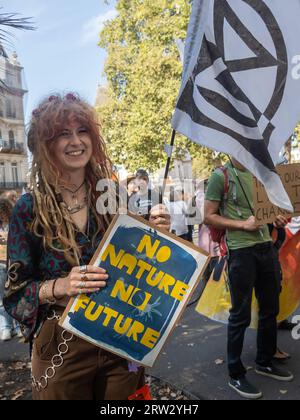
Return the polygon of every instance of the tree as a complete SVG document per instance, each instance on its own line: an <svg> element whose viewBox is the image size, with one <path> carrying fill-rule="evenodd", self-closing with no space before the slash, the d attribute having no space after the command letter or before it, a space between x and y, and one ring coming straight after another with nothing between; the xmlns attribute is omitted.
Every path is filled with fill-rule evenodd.
<svg viewBox="0 0 300 420"><path fill-rule="evenodd" d="M139 167L143 167L153 171L164 166L166 162L166 156L163 152L165 143L168 142L171 132L170 124L181 82L182 67L175 39L185 39L191 8L190 2L186 0L119 0L117 4L118 17L106 24L100 35L100 45L107 50L108 57L105 67L105 73L109 83L109 101L99 109L103 124L104 132L112 158L115 163L122 164L129 170L134 171ZM203 155L203 149L179 135L176 139L177 153L182 152L187 146L192 156ZM205 151L205 155L208 160L212 157L212 153Z"/></svg>
<svg viewBox="0 0 300 420"><path fill-rule="evenodd" d="M10 29L27 30L33 30L35 29L31 22L31 18L18 17L18 15L13 13L0 13L0 47L5 43L9 43L9 37L11 36ZM7 90L10 89L5 85L4 81L0 79L0 93L2 89Z"/></svg>

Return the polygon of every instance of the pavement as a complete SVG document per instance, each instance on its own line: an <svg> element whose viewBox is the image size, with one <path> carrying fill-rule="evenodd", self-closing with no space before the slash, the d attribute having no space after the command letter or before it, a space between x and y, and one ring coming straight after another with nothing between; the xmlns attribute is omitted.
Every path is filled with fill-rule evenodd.
<svg viewBox="0 0 300 420"><path fill-rule="evenodd" d="M186 310L179 324L171 336L153 368L149 371L152 375L162 378L176 387L185 391L192 397L202 400L243 400L235 392L228 387L228 379L226 361L227 330L226 326L207 319L196 312L195 305ZM280 382L259 376L255 373L256 339L256 330L247 330L243 358L244 365L249 369L248 379L264 392L264 400L300 400L300 340L296 341L292 337L291 332L285 331L279 331L279 339L278 344L281 349L291 354L291 360L279 366L290 371L295 375L294 381L290 383Z"/></svg>
<svg viewBox="0 0 300 420"><path fill-rule="evenodd" d="M195 305L187 309L180 322L169 338L167 343L153 368L148 373L167 382L176 388L184 391L190 399L209 400L240 400L241 398L227 386L228 380L226 362L226 326L217 323L207 319L195 312ZM249 369L248 378L263 391L265 400L300 400L300 341L293 340L290 331L279 331L279 347L292 355L292 359L281 366L293 372L295 378L292 383L283 383L258 376L254 371L255 363L254 363L256 348L256 331L249 330L246 336L243 359L244 363ZM29 347L15 338L7 343L0 342L0 362L29 361Z"/></svg>
<svg viewBox="0 0 300 420"><path fill-rule="evenodd" d="M16 337L15 336L12 340L5 342L0 341L0 363L7 362L13 362L22 361L27 362L30 360L29 355L29 345L23 343L23 340Z"/></svg>

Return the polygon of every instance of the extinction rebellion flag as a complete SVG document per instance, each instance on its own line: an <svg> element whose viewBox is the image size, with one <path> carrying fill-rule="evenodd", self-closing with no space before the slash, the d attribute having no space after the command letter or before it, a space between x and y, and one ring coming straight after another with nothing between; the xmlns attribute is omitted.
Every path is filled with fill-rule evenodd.
<svg viewBox="0 0 300 420"><path fill-rule="evenodd" d="M258 178L265 186L271 201L278 206L291 212L292 206L274 166L278 160L280 151L291 135L300 117L300 0L194 0L185 48L184 67L182 84L172 123L174 129L196 142L217 151L226 153L234 157Z"/></svg>

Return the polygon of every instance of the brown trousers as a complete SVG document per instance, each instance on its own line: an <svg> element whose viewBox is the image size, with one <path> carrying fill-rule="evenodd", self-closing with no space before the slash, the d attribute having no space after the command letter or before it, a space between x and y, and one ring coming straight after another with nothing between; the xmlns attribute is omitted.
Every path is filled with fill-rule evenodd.
<svg viewBox="0 0 300 420"><path fill-rule="evenodd" d="M33 400L93 400L97 401L108 400L126 400L144 385L144 369L139 367L137 373L129 372L127 361L113 354L103 350L75 336L67 344L69 349L63 356L63 364L55 369L55 376L51 367L53 362L59 366L59 359L51 359L58 353L58 345L63 342L62 334L63 330L58 324L58 320L46 320L38 337L34 340L32 358L32 374L35 380L45 385L45 380L39 380L47 373L52 378L47 380L47 386L38 390L36 386L33 386ZM64 345L59 348L64 353L68 348ZM70 338L71 334L67 333L64 337Z"/></svg>

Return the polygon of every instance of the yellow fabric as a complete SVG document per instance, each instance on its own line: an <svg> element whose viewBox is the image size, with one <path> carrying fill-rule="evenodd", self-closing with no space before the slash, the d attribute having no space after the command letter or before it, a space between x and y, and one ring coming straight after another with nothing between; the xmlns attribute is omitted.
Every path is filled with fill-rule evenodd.
<svg viewBox="0 0 300 420"><path fill-rule="evenodd" d="M298 307L300 302L300 264L296 262L300 260L300 231L296 235L287 239L280 252L280 261L283 273L282 292L280 296L280 314L278 318L278 322L285 320L293 314ZM219 281L213 280L213 273L197 305L196 310L199 314L203 315L217 322L228 323L229 313L231 306L231 300L229 288L227 282L227 272L225 268ZM252 319L251 328L257 328L258 322L258 303L253 293L252 312Z"/></svg>

